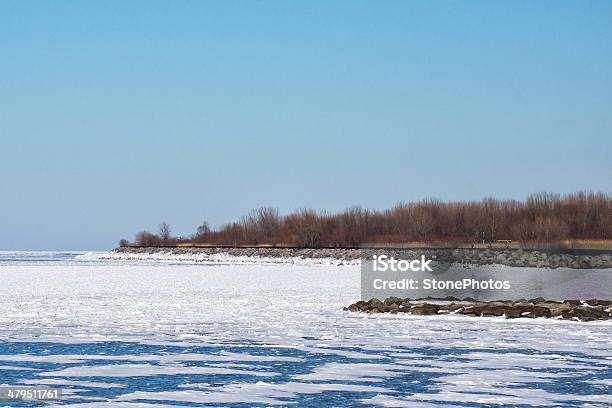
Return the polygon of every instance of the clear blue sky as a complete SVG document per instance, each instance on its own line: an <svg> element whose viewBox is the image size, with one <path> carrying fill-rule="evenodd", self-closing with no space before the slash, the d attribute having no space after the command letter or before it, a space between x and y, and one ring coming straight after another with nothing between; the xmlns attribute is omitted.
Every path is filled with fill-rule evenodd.
<svg viewBox="0 0 612 408"><path fill-rule="evenodd" d="M385 209L397 202L432 197L443 199L522 198L534 191L612 190L612 1L452 1L218 1L44 1L0 1L0 249L107 249L141 229L155 230L160 221L168 221L177 234L189 234L205 219L215 226L236 219L256 206L273 205L283 213L305 206L334 211L353 205Z"/></svg>

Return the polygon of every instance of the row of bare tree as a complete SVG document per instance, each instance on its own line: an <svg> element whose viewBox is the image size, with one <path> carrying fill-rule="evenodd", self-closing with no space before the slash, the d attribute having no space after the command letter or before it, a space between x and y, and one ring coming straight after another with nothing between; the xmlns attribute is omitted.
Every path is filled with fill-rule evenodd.
<svg viewBox="0 0 612 408"><path fill-rule="evenodd" d="M332 246L336 247L357 246L363 243L452 242L470 243L491 242L500 239L509 239L524 242L553 242L578 239L612 239L612 195L603 193L579 192L566 195L547 193L532 194L523 201L488 198L478 202L446 202L430 199L417 202L401 203L390 209L379 211L353 207L337 214L330 214L309 209L304 209L282 217L276 208L265 207L257 209L237 221L212 230L206 222L200 226L195 234L190 238L175 239L170 236L167 224L162 224L158 235L142 232L137 235L135 244L144 245L173 244L179 242L222 245L244 245L281 244L308 247Z"/></svg>
<svg viewBox="0 0 612 408"><path fill-rule="evenodd" d="M159 226L158 231L158 235L147 231L142 231L136 234L134 244L140 246L167 246L174 245L180 241L179 239L172 237L170 225L163 221ZM119 246L122 247L132 245L128 240L123 239L119 241Z"/></svg>

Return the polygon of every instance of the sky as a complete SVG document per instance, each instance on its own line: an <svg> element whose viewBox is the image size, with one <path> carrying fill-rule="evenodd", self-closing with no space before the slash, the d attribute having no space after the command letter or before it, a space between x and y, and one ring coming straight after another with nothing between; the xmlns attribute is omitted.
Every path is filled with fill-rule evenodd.
<svg viewBox="0 0 612 408"><path fill-rule="evenodd" d="M155 231L160 222L167 221L176 235L189 235L205 220L214 226L238 219L257 206L274 206L283 214L305 207L334 212L354 205L382 209L403 201L437 198L445 200L479 200L487 196L522 199L532 192L612 191L612 1L234 1L3 1L0 7L0 250L106 250L143 229Z"/></svg>

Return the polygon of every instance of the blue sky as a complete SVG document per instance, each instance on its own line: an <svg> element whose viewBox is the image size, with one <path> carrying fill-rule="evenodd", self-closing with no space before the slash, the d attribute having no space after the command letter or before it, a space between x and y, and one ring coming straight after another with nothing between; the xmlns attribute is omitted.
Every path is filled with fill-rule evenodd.
<svg viewBox="0 0 612 408"><path fill-rule="evenodd" d="M107 249L141 229L155 230L160 221L168 221L177 234L189 234L205 219L215 226L236 219L256 206L271 205L286 213L305 206L334 211L354 205L383 209L397 202L433 197L442 199L521 198L534 191L612 190L612 2L602 1L471 1L467 2L425 1L234 1L145 1L66 2L2 1L0 5L0 249Z"/></svg>

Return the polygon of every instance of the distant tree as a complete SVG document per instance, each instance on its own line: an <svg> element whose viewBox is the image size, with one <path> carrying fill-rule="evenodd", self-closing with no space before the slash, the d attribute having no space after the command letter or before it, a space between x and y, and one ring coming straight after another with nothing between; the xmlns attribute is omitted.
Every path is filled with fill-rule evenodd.
<svg viewBox="0 0 612 408"><path fill-rule="evenodd" d="M435 242L454 243L494 242L499 239L518 240L522 243L561 243L568 240L612 240L612 195L587 191L564 195L543 192L530 195L523 201L489 198L479 201L465 201L445 202L433 199L398 204L389 210L379 211L353 207L334 214L305 209L286 215L281 216L276 208L264 207L254 210L238 221L226 224L212 230L206 222L199 226L191 242L229 245L264 244L284 244L305 247L336 246L357 246L363 243ZM155 235L144 231L137 235L135 241L138 245L166 245L187 240L172 237L169 225L165 222L159 225L159 234Z"/></svg>
<svg viewBox="0 0 612 408"><path fill-rule="evenodd" d="M138 233L137 232L135 239L135 243L139 246L155 246L160 245L160 239L158 236L147 231L142 231Z"/></svg>
<svg viewBox="0 0 612 408"><path fill-rule="evenodd" d="M121 239L119 242L119 246L121 247L125 247L130 245L130 242L126 239Z"/></svg>
<svg viewBox="0 0 612 408"><path fill-rule="evenodd" d="M256 233L258 234L258 241L264 242L274 237L278 232L280 221L278 209L271 207L262 207L255 210Z"/></svg>
<svg viewBox="0 0 612 408"><path fill-rule="evenodd" d="M159 231L158 235L163 244L167 244L170 242L171 238L171 229L169 224L165 222L162 222L159 226Z"/></svg>
<svg viewBox="0 0 612 408"><path fill-rule="evenodd" d="M211 229L208 223L209 222L204 221L197 229L196 235L199 236L203 236L209 234L211 231Z"/></svg>
<svg viewBox="0 0 612 408"><path fill-rule="evenodd" d="M295 238L293 243L301 247L315 247L321 245L321 238L323 234L322 218L314 209L304 208L298 212L290 215L286 218L290 231Z"/></svg>

